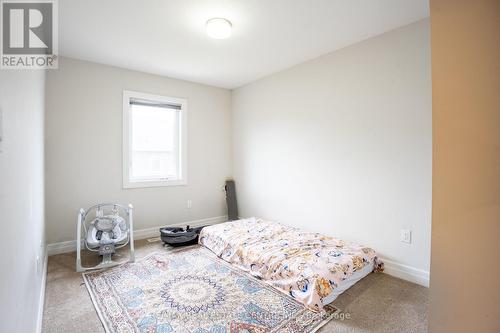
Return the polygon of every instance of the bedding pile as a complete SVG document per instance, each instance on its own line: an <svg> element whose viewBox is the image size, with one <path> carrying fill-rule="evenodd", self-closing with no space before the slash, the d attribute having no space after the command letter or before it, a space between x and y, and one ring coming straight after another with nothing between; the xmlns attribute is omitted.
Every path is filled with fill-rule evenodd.
<svg viewBox="0 0 500 333"><path fill-rule="evenodd" d="M375 251L367 247L317 233L307 232L300 229L277 223L254 218L250 218L206 227L200 233L199 243L205 246L221 258L291 296L311 309L318 311L323 310L324 302L333 291L344 281L368 265L373 266L373 272L383 271L383 263L378 259Z"/></svg>

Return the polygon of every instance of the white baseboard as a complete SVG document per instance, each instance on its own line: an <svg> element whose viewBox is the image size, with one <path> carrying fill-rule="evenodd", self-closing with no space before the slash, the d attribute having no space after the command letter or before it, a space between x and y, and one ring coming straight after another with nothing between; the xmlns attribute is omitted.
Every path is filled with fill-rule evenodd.
<svg viewBox="0 0 500 333"><path fill-rule="evenodd" d="M385 265L384 273L408 281L427 287L429 287L429 282L430 276L429 271L416 268L393 261L385 258L381 258ZM57 254L73 252L76 251L76 240L72 240L63 242L48 244L46 253L46 257ZM168 225L174 227L189 225L194 227L204 225L211 225L227 221L227 216L219 216L215 217L190 221L189 221ZM151 227L153 228L139 229L134 231L134 238L137 240L160 236L159 235L159 228L164 226ZM45 259L44 270L44 275L43 286L45 286L45 282L47 259ZM43 313L39 315L39 319Z"/></svg>
<svg viewBox="0 0 500 333"><path fill-rule="evenodd" d="M227 222L227 216L219 216L215 217L184 222L168 225L170 227L179 227L188 225L191 227L196 227L206 225L211 225L223 222ZM134 239L138 240L143 239L154 237L159 237L160 234L159 231L160 228L166 226L165 225L161 226L158 226L150 228L142 229L134 231Z"/></svg>
<svg viewBox="0 0 500 333"><path fill-rule="evenodd" d="M73 241L67 241L56 243L48 244L47 249L48 255L50 256L63 253L67 253L71 252L76 251L76 240L71 240Z"/></svg>
<svg viewBox="0 0 500 333"><path fill-rule="evenodd" d="M38 309L37 322L36 333L41 333L42 331L43 316L44 308L45 294L46 284L47 274L48 256L48 252L46 248L44 256L44 260L42 272L42 277L40 289L39 302Z"/></svg>
<svg viewBox="0 0 500 333"><path fill-rule="evenodd" d="M419 269L399 263L392 261L388 259L380 258L384 263L384 273L401 279L421 285L427 287L429 287L430 274L429 271Z"/></svg>
<svg viewBox="0 0 500 333"><path fill-rule="evenodd" d="M50 256L63 253L67 253L76 251L76 240L73 240L56 243L48 244L47 248L47 252L48 256ZM167 225L173 227L177 227L189 225L195 227L205 225L210 225L228 221L227 220L227 216L218 216L209 218L190 221L182 222L174 224ZM164 225L150 228L134 230L134 239L137 240L144 239L152 237L158 237L160 228L166 226Z"/></svg>

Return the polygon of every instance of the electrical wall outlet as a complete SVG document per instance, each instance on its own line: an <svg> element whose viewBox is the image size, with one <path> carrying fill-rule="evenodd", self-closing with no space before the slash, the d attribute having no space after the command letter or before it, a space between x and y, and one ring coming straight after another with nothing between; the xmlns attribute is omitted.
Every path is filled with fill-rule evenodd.
<svg viewBox="0 0 500 333"><path fill-rule="evenodd" d="M41 239L39 242L39 246L38 253L36 256L35 261L37 278L42 273L44 262L42 259L43 255L44 255L43 242Z"/></svg>
<svg viewBox="0 0 500 333"><path fill-rule="evenodd" d="M35 260L36 269L35 267L37 276L39 276L41 272L41 261L40 256L36 256L36 262Z"/></svg>
<svg viewBox="0 0 500 333"><path fill-rule="evenodd" d="M400 240L405 243L411 244L412 239L411 234L412 233L411 230L407 229L401 229Z"/></svg>

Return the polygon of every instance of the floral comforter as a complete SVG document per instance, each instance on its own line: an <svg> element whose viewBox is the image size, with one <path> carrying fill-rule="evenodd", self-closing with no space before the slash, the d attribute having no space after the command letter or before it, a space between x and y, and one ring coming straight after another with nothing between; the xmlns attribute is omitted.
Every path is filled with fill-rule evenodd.
<svg viewBox="0 0 500 333"><path fill-rule="evenodd" d="M250 218L211 226L203 228L200 235L199 242L223 259L263 280L278 289L288 294L311 309L318 311L323 310L323 301L341 282L366 265L374 263L374 271L383 271L383 263L379 261L373 249L316 233L307 232L277 223L254 218Z"/></svg>

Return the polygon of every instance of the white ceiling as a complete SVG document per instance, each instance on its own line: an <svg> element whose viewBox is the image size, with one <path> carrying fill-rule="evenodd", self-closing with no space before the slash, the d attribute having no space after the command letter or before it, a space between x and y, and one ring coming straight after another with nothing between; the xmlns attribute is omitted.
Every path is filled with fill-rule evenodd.
<svg viewBox="0 0 500 333"><path fill-rule="evenodd" d="M60 55L65 56L227 88L234 88L307 60L424 18L429 16L429 0L172 0L61 0L59 6ZM205 22L211 17L225 17L233 23L233 36L225 40L216 40L206 37Z"/></svg>

